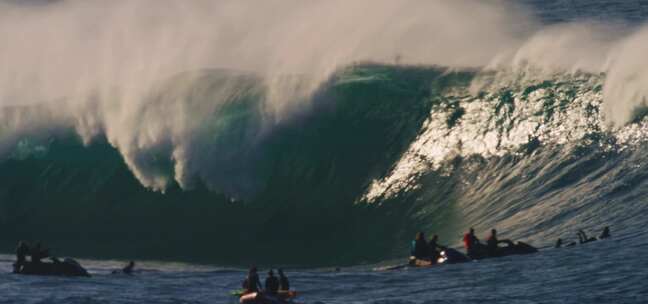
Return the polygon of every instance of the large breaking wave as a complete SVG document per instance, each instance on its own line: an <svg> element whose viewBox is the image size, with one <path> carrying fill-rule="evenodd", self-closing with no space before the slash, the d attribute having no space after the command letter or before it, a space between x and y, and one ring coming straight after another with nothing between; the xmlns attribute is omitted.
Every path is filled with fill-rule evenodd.
<svg viewBox="0 0 648 304"><path fill-rule="evenodd" d="M644 209L640 186L644 181L642 147L648 127L638 112L635 122L617 130L605 127L601 113L603 75L556 75L550 79L532 80L524 78L504 86L491 84L498 73L359 63L339 70L314 93L308 108L267 130L263 122L264 88L257 77L221 70L179 75L149 97L164 110L175 109L170 101L183 99L183 106L200 115L186 140L191 151L176 151L172 142L139 151L139 160L150 174L171 184L164 193L149 190L105 138L85 143L69 124L46 136L21 136L0 166L3 238L7 247L17 238L44 239L72 253L100 256L135 256L225 263L274 262L302 264L345 264L380 260L401 255L411 234L418 229L439 233L443 239L455 244L462 230L469 226L485 229L495 225L511 237L523 237L542 243L570 231L571 226L590 227L613 222L618 229L638 224L630 219ZM15 107L4 112L3 131L41 111ZM181 169L194 173L191 189L178 168L179 152L193 155ZM222 99L210 99L234 85L239 93ZM168 93L185 79L193 79L188 87Z"/></svg>
<svg viewBox="0 0 648 304"><path fill-rule="evenodd" d="M445 243L456 244L462 231L471 225L481 230L497 226L506 237L522 237L539 245L572 233L574 227L593 228L607 223L617 229L644 231L638 216L645 213L642 186L645 181L643 148L648 130L645 107L645 28L585 23L542 25L521 9L496 1L382 1L272 2L267 6L244 1L150 2L65 2L33 7L1 3L0 81L0 246L7 250L19 239L42 239L65 254L108 257L176 259L233 264L260 263L323 265L374 262L403 255L414 231L437 232ZM241 17L257 20L240 25ZM470 10L471 18L456 22ZM399 26L384 25L395 18Z"/></svg>

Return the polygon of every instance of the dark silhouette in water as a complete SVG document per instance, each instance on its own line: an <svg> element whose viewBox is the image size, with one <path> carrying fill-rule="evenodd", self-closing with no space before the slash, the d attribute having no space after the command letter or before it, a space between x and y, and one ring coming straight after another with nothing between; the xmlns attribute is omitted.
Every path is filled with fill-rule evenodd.
<svg viewBox="0 0 648 304"><path fill-rule="evenodd" d="M538 252L537 248L522 242L513 243L511 240L497 240L497 231L494 229L491 230L491 234L486 245L480 244L474 235L474 231L471 227L471 231L464 236L464 241L467 248L467 255L472 259L480 259L494 257L500 257L510 255L528 254ZM502 247L497 246L502 243L507 245Z"/></svg>
<svg viewBox="0 0 648 304"><path fill-rule="evenodd" d="M256 266L252 266L250 269L246 278L243 282L242 286L246 291L246 293L257 292L261 290L262 289Z"/></svg>
<svg viewBox="0 0 648 304"><path fill-rule="evenodd" d="M282 269L280 268L279 267L278 272L279 276L280 284L279 290L286 291L290 290L290 286L288 278L285 275Z"/></svg>
<svg viewBox="0 0 648 304"><path fill-rule="evenodd" d="M49 257L49 250L42 247L42 245L40 241L38 241L35 246L31 249L30 254L32 263L41 263L41 260L45 258Z"/></svg>
<svg viewBox="0 0 648 304"><path fill-rule="evenodd" d="M428 249L430 257L430 259L433 264L437 262L440 256L441 251L445 250L447 247L438 244L438 235L435 234L430 241L428 245L429 249Z"/></svg>
<svg viewBox="0 0 648 304"><path fill-rule="evenodd" d="M583 230L579 230L577 234L579 239L579 243L582 244L594 241L596 241L596 238L590 237L589 238Z"/></svg>
<svg viewBox="0 0 648 304"><path fill-rule="evenodd" d="M599 235L599 239L603 239L611 237L609 226L605 226L600 236Z"/></svg>
<svg viewBox="0 0 648 304"><path fill-rule="evenodd" d="M268 276L265 281L265 292L268 294L273 295L277 295L279 288L280 284L279 280L275 275L274 277L274 273L272 269L270 269L268 273Z"/></svg>
<svg viewBox="0 0 648 304"><path fill-rule="evenodd" d="M500 243L504 243L508 245L509 246L514 246L514 245L511 241L507 239L503 240L498 240L497 236L497 232L495 228L491 230L491 234L489 237L487 241L487 247L488 255L491 256L498 256L499 254L499 249L498 244Z"/></svg>
<svg viewBox="0 0 648 304"><path fill-rule="evenodd" d="M135 265L134 261L130 261L128 265L125 267L124 267L122 271L127 274L132 274L134 269Z"/></svg>
<svg viewBox="0 0 648 304"><path fill-rule="evenodd" d="M418 232L416 235L415 239L412 243L411 250L411 256L415 257L417 259L425 260L429 259L428 245L425 239L425 236L423 232Z"/></svg>
<svg viewBox="0 0 648 304"><path fill-rule="evenodd" d="M473 256L477 255L477 251L479 251L479 248L483 246L475 235L474 230L475 229L471 227L468 233L465 234L463 238L464 245L466 249L467 253L467 255L473 258Z"/></svg>
<svg viewBox="0 0 648 304"><path fill-rule="evenodd" d="M26 263L26 257L30 250L29 246L23 241L19 241L16 250L16 261L14 264L14 268L13 272L15 273L19 273L22 268Z"/></svg>

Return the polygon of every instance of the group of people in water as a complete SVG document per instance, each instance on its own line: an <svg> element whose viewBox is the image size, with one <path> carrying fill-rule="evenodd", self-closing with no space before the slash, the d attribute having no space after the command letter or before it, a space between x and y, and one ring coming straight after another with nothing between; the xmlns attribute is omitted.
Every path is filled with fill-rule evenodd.
<svg viewBox="0 0 648 304"><path fill-rule="evenodd" d="M50 257L49 250L45 248L43 248L41 242L39 241L33 246L31 246L24 241L19 241L16 250L16 261L14 264L14 273L20 273L24 266L28 264L27 257L28 255L30 258L29 262L37 264L41 263L42 259Z"/></svg>
<svg viewBox="0 0 648 304"><path fill-rule="evenodd" d="M48 258L56 265L62 263L58 258L50 254L50 250L42 246L42 242L38 241L32 247L25 241L19 241L15 251L16 255L16 261L13 265L13 273L24 273L28 271L33 272L39 272L39 269L45 269L40 266L47 266L47 263L43 264L42 260ZM111 273L115 274L116 273L133 274L135 266L135 261L129 261L129 263L124 267ZM76 264L80 267L76 262L66 258L63 262L72 263ZM48 271L43 270L44 273L52 274ZM30 270L25 270L29 266ZM28 256L30 260L26 260Z"/></svg>
<svg viewBox="0 0 648 304"><path fill-rule="evenodd" d="M279 277L275 276L274 272L271 268L268 272L268 276L265 280L265 287L263 289L259 278L258 271L256 266L252 266L249 270L248 274L244 281L243 280L242 286L246 293L262 292L269 295L277 295L281 291L289 291L290 289L289 281L280 267L277 271Z"/></svg>
<svg viewBox="0 0 648 304"><path fill-rule="evenodd" d="M606 226L598 237L599 238L593 237L588 237L586 233L582 230L579 230L577 233L578 240L578 244L583 244L599 240L605 239L611 237L609 226ZM559 237L554 247L556 248L567 247L573 246L577 244L575 241L565 244L563 244L563 240Z"/></svg>
<svg viewBox="0 0 648 304"><path fill-rule="evenodd" d="M467 256L472 259L478 259L486 257L493 257L514 254L537 252L532 246L519 242L515 245L511 240L498 238L496 229L492 229L489 236L484 244L478 239L473 228L471 228L463 235L463 241ZM449 249L438 243L438 236L434 235L428 243L423 232L418 232L411 244L411 257L417 260L429 262L429 264L436 264L439 260L442 251ZM587 236L583 230L578 230L579 243L582 244L598 240L596 238ZM610 229L606 226L603 230L598 239L604 239L610 237ZM556 243L555 248L563 247L563 242L561 238ZM565 245L565 247L576 245L576 241ZM500 246L500 244L505 244L505 246Z"/></svg>

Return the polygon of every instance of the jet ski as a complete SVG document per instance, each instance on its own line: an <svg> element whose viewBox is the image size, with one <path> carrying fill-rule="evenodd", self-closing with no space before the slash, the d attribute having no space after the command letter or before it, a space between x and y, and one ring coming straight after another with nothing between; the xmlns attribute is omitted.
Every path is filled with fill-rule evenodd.
<svg viewBox="0 0 648 304"><path fill-rule="evenodd" d="M439 256L435 264L431 260L419 259L412 256L410 257L408 265L412 267L430 267L435 265L446 264L444 263L450 264L461 263L471 261L468 257L462 253L452 248L446 248L440 252Z"/></svg>
<svg viewBox="0 0 648 304"><path fill-rule="evenodd" d="M497 249L493 254L489 253L487 248L485 245L481 245L474 250L469 256L470 258L478 260L486 258L501 257L511 255L517 255L530 254L538 252L538 249L530 245L523 242L519 242L515 243L511 242L507 242L507 246L499 247Z"/></svg>
<svg viewBox="0 0 648 304"><path fill-rule="evenodd" d="M64 259L62 262L53 257L52 262L26 262L20 266L14 265L14 273L26 275L37 275L60 276L91 277L90 275L78 262L73 259L69 258Z"/></svg>
<svg viewBox="0 0 648 304"><path fill-rule="evenodd" d="M239 303L244 304L282 304L293 303L292 301L297 295L297 291L285 291L281 290L275 295L271 295L266 293L260 292L253 292L249 293L243 292L231 293L234 295L239 296Z"/></svg>

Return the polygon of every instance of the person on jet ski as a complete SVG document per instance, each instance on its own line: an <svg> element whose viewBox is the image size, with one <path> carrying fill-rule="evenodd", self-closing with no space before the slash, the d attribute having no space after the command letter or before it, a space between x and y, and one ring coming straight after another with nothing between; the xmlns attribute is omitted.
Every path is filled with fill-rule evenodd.
<svg viewBox="0 0 648 304"><path fill-rule="evenodd" d="M19 241L16 250L16 261L14 264L14 273L18 273L26 262L26 257L30 250L29 246L23 241Z"/></svg>
<svg viewBox="0 0 648 304"><path fill-rule="evenodd" d="M608 226L605 226L600 236L599 235L599 239L604 239L610 237L611 237L610 230Z"/></svg>
<svg viewBox="0 0 648 304"><path fill-rule="evenodd" d="M288 279L284 274L283 270L280 267L278 270L280 285L280 286L279 290L283 290L286 291L290 290L290 285Z"/></svg>
<svg viewBox="0 0 648 304"><path fill-rule="evenodd" d="M49 257L49 250L42 248L41 242L39 240L31 250L31 262L34 263L41 263L42 258L46 258Z"/></svg>
<svg viewBox="0 0 648 304"><path fill-rule="evenodd" d="M268 276L265 281L265 293L272 295L277 295L279 288L280 284L279 280L275 275L274 277L274 273L272 269L270 269L268 273Z"/></svg>
<svg viewBox="0 0 648 304"><path fill-rule="evenodd" d="M428 245L429 245L429 249L428 249L430 257L432 263L436 263L440 255L440 252L446 249L446 247L438 244L438 235L435 234L430 241Z"/></svg>
<svg viewBox="0 0 648 304"><path fill-rule="evenodd" d="M477 249L477 247L481 245L481 244L478 238L476 237L474 232L474 228L471 227L468 233L465 234L463 240L467 253L470 256L474 255Z"/></svg>
<svg viewBox="0 0 648 304"><path fill-rule="evenodd" d="M505 243L511 245L513 243L509 240L498 240L497 236L497 232L495 228L491 230L491 234L489 237L487 241L487 249L489 256L496 256L498 252L498 244L501 243Z"/></svg>
<svg viewBox="0 0 648 304"><path fill-rule="evenodd" d="M258 292L262 289L256 266L252 266L250 269L246 278L243 282L243 287L246 291L246 293Z"/></svg>
<svg viewBox="0 0 648 304"><path fill-rule="evenodd" d="M594 241L596 241L596 238L590 237L589 238L583 230L579 230L577 234L579 239L579 243L582 244Z"/></svg>
<svg viewBox="0 0 648 304"><path fill-rule="evenodd" d="M412 241L411 252L411 256L413 256L417 259L422 259L426 260L429 259L429 254L428 245L425 239L425 236L423 232L417 232L416 236L414 241Z"/></svg>

